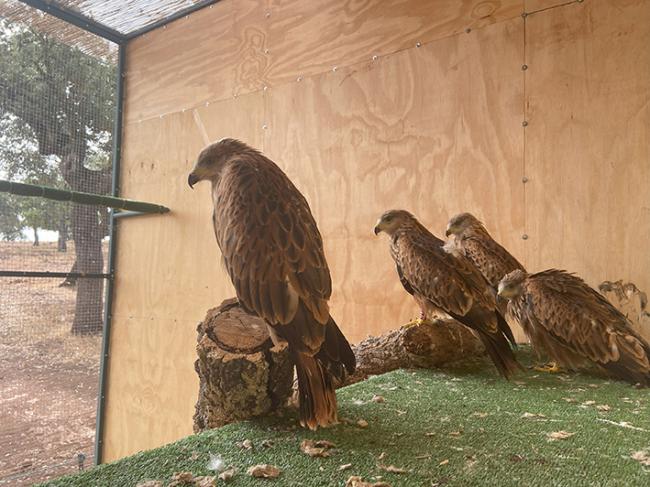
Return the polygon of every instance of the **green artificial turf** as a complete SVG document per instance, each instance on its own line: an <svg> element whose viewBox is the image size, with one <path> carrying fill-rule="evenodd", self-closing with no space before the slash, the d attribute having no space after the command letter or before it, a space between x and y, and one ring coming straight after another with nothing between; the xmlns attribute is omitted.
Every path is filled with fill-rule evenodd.
<svg viewBox="0 0 650 487"><path fill-rule="evenodd" d="M207 465L210 453L219 454L227 465L235 466L238 472L228 485L239 486L280 485L285 486L343 486L350 475L358 475L369 481L383 480L393 486L650 486L650 467L631 457L637 451L650 451L650 390L637 389L624 383L588 375L549 374L529 371L508 382L497 377L492 366L480 359L444 371L424 370L399 370L338 390L340 416L346 423L313 433L296 427L295 416L266 418L229 425L69 477L50 482L48 486L82 487L95 486L128 487L147 479L169 480L174 472L189 471L196 475L210 475ZM301 452L299 446L303 439L326 439L337 445L329 458L312 458ZM270 463L282 469L281 477L273 480L251 478L246 471L251 465ZM566 439L550 440L547 435L560 430L574 434ZM378 465L392 465L409 471L401 474L387 472ZM247 450L238 446L245 440L250 440L254 448ZM369 423L365 429L355 424L361 418ZM520 353L523 363L530 362L529 353ZM383 396L384 402L373 402L374 395ZM263 440L270 440L273 446L262 446ZM339 466L353 464L342 472Z"/></svg>

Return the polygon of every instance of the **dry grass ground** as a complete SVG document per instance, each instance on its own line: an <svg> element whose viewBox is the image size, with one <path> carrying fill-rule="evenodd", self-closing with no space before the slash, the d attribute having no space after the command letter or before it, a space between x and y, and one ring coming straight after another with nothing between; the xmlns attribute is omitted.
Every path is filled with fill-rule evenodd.
<svg viewBox="0 0 650 487"><path fill-rule="evenodd" d="M76 453L84 453L88 458L86 464L92 463L101 336L82 337L70 335L70 330L74 314L75 288L58 286L62 279L9 278L0 276L0 403L0 485L26 485L76 471ZM0 242L0 270L68 271L74 261L74 248L70 247L66 253L57 252L55 243L43 243L37 248L28 243Z"/></svg>

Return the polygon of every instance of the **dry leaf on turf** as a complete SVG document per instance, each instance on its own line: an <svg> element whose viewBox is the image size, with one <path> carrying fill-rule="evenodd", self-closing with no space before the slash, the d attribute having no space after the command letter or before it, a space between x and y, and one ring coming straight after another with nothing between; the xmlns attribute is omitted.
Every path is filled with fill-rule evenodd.
<svg viewBox="0 0 650 487"><path fill-rule="evenodd" d="M446 459L442 460L439 464L440 466L447 465L449 463L449 459Z"/></svg>
<svg viewBox="0 0 650 487"><path fill-rule="evenodd" d="M341 471L347 470L348 469L352 467L352 463L348 463L350 464L346 464L340 465L338 470Z"/></svg>
<svg viewBox="0 0 650 487"><path fill-rule="evenodd" d="M266 448L271 448L274 446L274 442L272 440L266 439L261 442L261 445Z"/></svg>
<svg viewBox="0 0 650 487"><path fill-rule="evenodd" d="M247 439L240 443L237 443L237 445L241 448L249 450L253 448L253 444L251 440Z"/></svg>
<svg viewBox="0 0 650 487"><path fill-rule="evenodd" d="M462 434L462 432L460 431L453 431L449 433L449 436L456 437L460 437Z"/></svg>
<svg viewBox="0 0 650 487"><path fill-rule="evenodd" d="M606 412L611 410L611 408L609 405L605 404L601 404L596 406L596 409L600 411Z"/></svg>
<svg viewBox="0 0 650 487"><path fill-rule="evenodd" d="M372 398L372 402L378 403L382 403L385 402L385 398L383 396L379 395L374 395Z"/></svg>
<svg viewBox="0 0 650 487"><path fill-rule="evenodd" d="M631 457L633 459L640 462L641 464L646 466L650 466L650 452L644 451L637 451L632 454Z"/></svg>
<svg viewBox="0 0 650 487"><path fill-rule="evenodd" d="M317 441L306 439L302 441L300 446L300 450L311 457L326 457L330 456L329 449L335 447L335 444L326 440L317 440Z"/></svg>
<svg viewBox="0 0 650 487"><path fill-rule="evenodd" d="M359 419L357 422L357 425L362 428L364 428L368 427L368 423L367 421L363 419Z"/></svg>
<svg viewBox="0 0 650 487"><path fill-rule="evenodd" d="M351 476L346 482L345 487L392 487L387 483L382 481L373 483L364 481L362 477L356 476Z"/></svg>
<svg viewBox="0 0 650 487"><path fill-rule="evenodd" d="M250 467L247 472L250 475L257 478L277 478L281 474L281 470L273 465L265 464L261 464Z"/></svg>
<svg viewBox="0 0 650 487"><path fill-rule="evenodd" d="M235 475L236 473L236 469L232 467L230 468L225 470L219 474L218 478L223 481L226 482L230 481Z"/></svg>
<svg viewBox="0 0 650 487"><path fill-rule="evenodd" d="M175 472L172 476L171 481L173 482L174 481L182 483L183 482L192 482L194 478L193 474L190 472Z"/></svg>
<svg viewBox="0 0 650 487"><path fill-rule="evenodd" d="M197 487L216 487L216 478L213 476L202 476L198 477L194 477L194 486Z"/></svg>
<svg viewBox="0 0 650 487"><path fill-rule="evenodd" d="M406 473L409 471L408 470L394 466L395 465L388 465L388 466L381 464L377 464L378 468L385 471L392 473L396 473L401 474Z"/></svg>
<svg viewBox="0 0 650 487"><path fill-rule="evenodd" d="M526 412L520 417L522 418L529 419L542 418L546 418L546 416L544 414L540 413L532 413Z"/></svg>
<svg viewBox="0 0 650 487"><path fill-rule="evenodd" d="M566 439L574 435L576 433L572 433L565 431L561 430L556 432L547 433L547 438L552 441L557 440L561 440Z"/></svg>

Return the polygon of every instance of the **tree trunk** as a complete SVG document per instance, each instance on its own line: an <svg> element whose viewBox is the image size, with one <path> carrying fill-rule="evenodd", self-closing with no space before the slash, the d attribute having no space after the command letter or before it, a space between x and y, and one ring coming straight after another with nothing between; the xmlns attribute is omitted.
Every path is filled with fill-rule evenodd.
<svg viewBox="0 0 650 487"><path fill-rule="evenodd" d="M34 235L34 239L33 246L39 246L39 241L38 228L34 226L33 229Z"/></svg>
<svg viewBox="0 0 650 487"><path fill-rule="evenodd" d="M67 252L67 248L68 232L67 223L65 218L62 218L59 225L58 233L57 252Z"/></svg>
<svg viewBox="0 0 650 487"><path fill-rule="evenodd" d="M377 375L401 368L435 368L467 357L481 355L484 349L479 339L467 328L453 320L437 320L430 323L399 328L379 337L368 337L353 348L358 363L354 374L348 377L343 385L347 385L364 380L371 375Z"/></svg>
<svg viewBox="0 0 650 487"><path fill-rule="evenodd" d="M82 205L74 204L72 208L72 232L75 245L76 264L78 272L98 274L103 272L103 258L101 242L102 237L99 224L97 207L89 205ZM78 278L77 283L77 291L74 322L71 330L73 334L89 334L96 333L102 330L103 322L102 304L104 279L100 278Z"/></svg>
<svg viewBox="0 0 650 487"><path fill-rule="evenodd" d="M243 312L236 299L228 299L216 308L209 310L204 321L198 325L197 358L195 368L200 378L199 395L195 408L194 427L195 432L266 414L277 409L286 403L292 391L293 377L293 366L286 344L274 345L271 340L264 320Z"/></svg>
<svg viewBox="0 0 650 487"><path fill-rule="evenodd" d="M75 286L77 282L77 278L76 276L68 275L59 285L59 287L71 287ZM72 267L69 272L70 274L77 273L78 271L77 263L76 258L75 260Z"/></svg>

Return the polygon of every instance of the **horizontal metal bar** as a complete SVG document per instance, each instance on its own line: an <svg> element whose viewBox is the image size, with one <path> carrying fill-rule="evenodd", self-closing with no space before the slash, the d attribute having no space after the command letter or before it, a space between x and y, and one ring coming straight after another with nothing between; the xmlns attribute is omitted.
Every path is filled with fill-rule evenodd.
<svg viewBox="0 0 650 487"><path fill-rule="evenodd" d="M151 215L151 213L148 213L136 211L120 211L118 212L113 212L112 214L114 218L124 218L141 216L146 215Z"/></svg>
<svg viewBox="0 0 650 487"><path fill-rule="evenodd" d="M90 273L68 272L33 271L22 271L0 270L0 277L15 277L38 278L99 278L106 279L111 277L110 274L104 273Z"/></svg>
<svg viewBox="0 0 650 487"><path fill-rule="evenodd" d="M134 31L130 32L126 35L126 39L130 40L159 28L181 18L201 9L214 4L220 0L204 0L184 9L180 10L173 14L158 21L154 22Z"/></svg>
<svg viewBox="0 0 650 487"><path fill-rule="evenodd" d="M58 3L51 0L19 0L23 3L51 15L80 28L118 44L126 43L126 36L118 31L98 22L71 9L65 8Z"/></svg>
<svg viewBox="0 0 650 487"><path fill-rule="evenodd" d="M29 184L0 180L0 192L6 192L17 195L39 197L60 201L65 201L83 204L103 206L116 209L136 211L146 213L166 213L171 210L161 205L137 201L114 197L54 188Z"/></svg>

